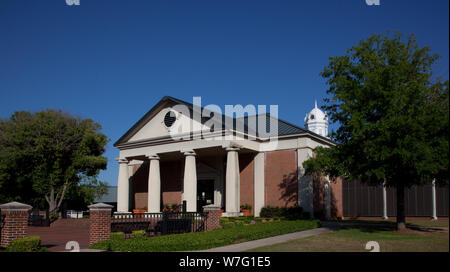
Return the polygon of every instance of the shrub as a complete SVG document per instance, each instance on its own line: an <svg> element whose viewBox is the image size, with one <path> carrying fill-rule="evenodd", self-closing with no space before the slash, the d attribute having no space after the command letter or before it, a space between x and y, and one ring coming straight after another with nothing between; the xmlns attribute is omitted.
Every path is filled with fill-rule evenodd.
<svg viewBox="0 0 450 272"><path fill-rule="evenodd" d="M146 235L146 231L144 230L135 230L137 231L132 231L132 237L135 238L145 237Z"/></svg>
<svg viewBox="0 0 450 272"><path fill-rule="evenodd" d="M289 220L305 219L309 219L309 217L304 217L303 209L302 208L297 206L291 207L274 207L266 206L261 209L260 216L264 218L283 218Z"/></svg>
<svg viewBox="0 0 450 272"><path fill-rule="evenodd" d="M325 211L321 209L317 209L319 210L314 211L314 217L318 219L322 219L321 220L325 218Z"/></svg>
<svg viewBox="0 0 450 272"><path fill-rule="evenodd" d="M39 236L26 236L28 237L19 238L12 241L10 245L6 247L6 251L11 252L44 252L49 250L45 247L41 247L41 241Z"/></svg>
<svg viewBox="0 0 450 272"><path fill-rule="evenodd" d="M125 239L124 236L124 232L111 232L110 235L110 239L113 240L121 239Z"/></svg>
<svg viewBox="0 0 450 272"><path fill-rule="evenodd" d="M222 217L219 219L221 224L223 228L228 228L243 225L247 225L252 224L252 221L259 222L261 221L261 218L256 218L252 216L241 216L239 217Z"/></svg>

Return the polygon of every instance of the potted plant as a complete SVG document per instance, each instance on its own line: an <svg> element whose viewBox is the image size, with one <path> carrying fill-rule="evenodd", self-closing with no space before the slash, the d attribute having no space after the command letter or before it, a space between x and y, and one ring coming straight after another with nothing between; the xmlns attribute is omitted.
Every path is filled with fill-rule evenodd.
<svg viewBox="0 0 450 272"><path fill-rule="evenodd" d="M244 216L251 216L252 206L249 204L244 204L240 206L241 210L241 212L242 212Z"/></svg>
<svg viewBox="0 0 450 272"><path fill-rule="evenodd" d="M175 212L179 212L180 210L180 205L176 204L172 204L171 207L172 211Z"/></svg>
<svg viewBox="0 0 450 272"><path fill-rule="evenodd" d="M163 207L163 212L170 212L171 210L170 206L168 204L164 204Z"/></svg>

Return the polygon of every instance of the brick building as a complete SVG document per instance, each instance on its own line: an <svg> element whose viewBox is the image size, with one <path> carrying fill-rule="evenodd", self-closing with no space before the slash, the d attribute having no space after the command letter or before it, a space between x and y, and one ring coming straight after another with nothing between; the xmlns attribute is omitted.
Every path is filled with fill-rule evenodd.
<svg viewBox="0 0 450 272"><path fill-rule="evenodd" d="M305 176L302 163L311 156L314 147L335 145L317 125L318 119L328 125L327 116L316 107L305 118L306 126L311 125L312 131L304 129L277 118L277 113L252 114L251 108L245 107L245 116L221 114L220 108L209 105L204 107L194 99L193 104L170 97L164 97L120 138L114 145L120 150L117 198L117 211L128 212L134 209L145 209L151 212L160 212L164 205L180 204L186 199L188 211L196 211L207 205L219 206L224 209L223 216L235 216L240 214L240 205L251 204L253 215L258 216L263 206L282 207L298 205L311 214L322 212L328 216L335 217L342 217L342 181L330 182L323 176Z"/></svg>

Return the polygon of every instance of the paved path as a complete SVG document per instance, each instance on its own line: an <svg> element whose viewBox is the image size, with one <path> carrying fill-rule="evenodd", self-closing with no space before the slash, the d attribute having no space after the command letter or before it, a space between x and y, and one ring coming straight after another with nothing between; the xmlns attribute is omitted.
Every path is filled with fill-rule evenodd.
<svg viewBox="0 0 450 272"><path fill-rule="evenodd" d="M256 248L286 242L292 240L298 239L329 232L336 230L337 226L333 224L327 224L326 226L319 228L297 232L288 234L271 237L252 241L220 247L204 250L198 252L240 252L250 250Z"/></svg>
<svg viewBox="0 0 450 272"><path fill-rule="evenodd" d="M88 248L89 242L89 231L88 226L85 222L81 221L86 219L70 219L68 220L63 220L60 224L60 222L53 224L49 227L43 227L29 226L27 231L27 235L35 235L40 236L41 241L41 245L47 247L51 251L64 251L67 242L72 241L77 241L81 249Z"/></svg>

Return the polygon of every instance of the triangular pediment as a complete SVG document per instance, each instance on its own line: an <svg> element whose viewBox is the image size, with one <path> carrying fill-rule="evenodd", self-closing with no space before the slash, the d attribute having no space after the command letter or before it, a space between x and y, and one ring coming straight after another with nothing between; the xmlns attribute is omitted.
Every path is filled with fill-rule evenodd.
<svg viewBox="0 0 450 272"><path fill-rule="evenodd" d="M180 127L186 128L191 126L192 118L192 105L175 99L170 97L165 97L148 112L114 144L116 146L124 143L140 141L148 139L169 137L177 134L176 129L180 130ZM168 126L165 120L166 116L169 112L173 112L170 116L175 118L172 126ZM180 106L182 106L184 110L180 110Z"/></svg>

